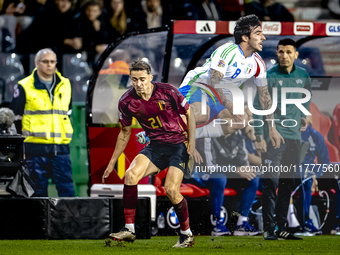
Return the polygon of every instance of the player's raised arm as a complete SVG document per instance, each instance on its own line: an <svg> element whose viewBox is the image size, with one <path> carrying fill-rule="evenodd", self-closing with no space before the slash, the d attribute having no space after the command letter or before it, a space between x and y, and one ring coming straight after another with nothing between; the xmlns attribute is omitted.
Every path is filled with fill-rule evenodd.
<svg viewBox="0 0 340 255"><path fill-rule="evenodd" d="M125 149L130 138L131 132L131 126L124 126L126 127L122 127L120 132L118 136L114 152L108 165L102 177L102 183L105 183L105 179L110 175L113 170L117 160L118 160L118 158Z"/></svg>

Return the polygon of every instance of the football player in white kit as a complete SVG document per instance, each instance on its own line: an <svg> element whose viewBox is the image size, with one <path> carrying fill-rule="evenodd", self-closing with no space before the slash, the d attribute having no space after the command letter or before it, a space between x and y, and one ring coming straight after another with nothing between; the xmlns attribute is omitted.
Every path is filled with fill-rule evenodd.
<svg viewBox="0 0 340 255"><path fill-rule="evenodd" d="M230 99L231 94L229 89L225 88L228 85L236 86L241 88L245 81L253 77L259 94L262 107L263 110L271 109L272 101L267 86L265 63L257 52L262 51L263 43L265 39L259 19L256 15L248 15L239 19L236 24L234 32L235 43L227 43L217 48L203 66L197 67L193 70L189 71L182 83L179 90L186 98L195 113L196 122L199 126L196 130L196 138L205 137L217 137L234 133L236 130L244 128L247 124L248 118L247 114L241 115L233 115L233 103ZM270 136L274 146L278 148L283 140L281 136L276 130L275 125L270 125ZM206 98L208 102L204 106L207 112L202 112L202 98ZM266 116L266 119L274 119L273 113ZM216 123L226 123L226 119L228 124L216 125ZM237 101L237 96L234 95L233 100ZM213 119L225 119L217 122Z"/></svg>

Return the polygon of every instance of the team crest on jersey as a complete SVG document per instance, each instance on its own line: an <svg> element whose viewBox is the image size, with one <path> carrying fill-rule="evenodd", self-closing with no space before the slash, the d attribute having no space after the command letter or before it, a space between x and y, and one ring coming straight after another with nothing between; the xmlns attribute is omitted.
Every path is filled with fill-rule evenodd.
<svg viewBox="0 0 340 255"><path fill-rule="evenodd" d="M253 64L248 64L247 69L246 67L245 73L248 74L251 72L253 66L251 65Z"/></svg>
<svg viewBox="0 0 340 255"><path fill-rule="evenodd" d="M283 82L284 81L280 80L278 82L281 87L283 83Z"/></svg>
<svg viewBox="0 0 340 255"><path fill-rule="evenodd" d="M220 60L218 64L218 67L223 67L221 68L225 67L225 62L222 60Z"/></svg>
<svg viewBox="0 0 340 255"><path fill-rule="evenodd" d="M232 66L237 68L237 62L235 62Z"/></svg>
<svg viewBox="0 0 340 255"><path fill-rule="evenodd" d="M158 101L158 103L160 110L165 110L165 102L163 100L159 100L161 101Z"/></svg>
<svg viewBox="0 0 340 255"><path fill-rule="evenodd" d="M296 83L299 84L299 83L302 84L304 82L300 79L296 80Z"/></svg>

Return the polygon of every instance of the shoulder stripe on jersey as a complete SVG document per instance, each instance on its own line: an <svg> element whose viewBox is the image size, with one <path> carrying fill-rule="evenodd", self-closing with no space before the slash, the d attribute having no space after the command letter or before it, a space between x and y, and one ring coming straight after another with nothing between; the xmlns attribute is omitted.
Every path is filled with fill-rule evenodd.
<svg viewBox="0 0 340 255"><path fill-rule="evenodd" d="M223 51L220 56L223 57L221 56L225 54L224 53L230 49L230 48L234 46L233 44L229 46L225 49Z"/></svg>
<svg viewBox="0 0 340 255"><path fill-rule="evenodd" d="M211 58L210 58L201 66L203 67L209 63L210 61L211 63Z"/></svg>
<svg viewBox="0 0 340 255"><path fill-rule="evenodd" d="M207 72L208 71L204 71L204 72L199 73L192 78L188 83L188 85L192 85L201 75Z"/></svg>
<svg viewBox="0 0 340 255"><path fill-rule="evenodd" d="M255 57L255 61L257 64L257 72L256 70L255 78L259 75L261 70L260 71L261 65L263 70L265 73L266 71L265 65L263 60L258 57L259 56L254 55Z"/></svg>
<svg viewBox="0 0 340 255"><path fill-rule="evenodd" d="M228 64L229 66L231 64L236 54L237 53L235 53Z"/></svg>
<svg viewBox="0 0 340 255"><path fill-rule="evenodd" d="M214 57L214 56L218 50L219 49L217 49L213 52L212 57Z"/></svg>
<svg viewBox="0 0 340 255"><path fill-rule="evenodd" d="M265 64L263 60L259 54L257 53L254 54L255 58L256 58L261 62L264 68L265 71Z"/></svg>
<svg viewBox="0 0 340 255"><path fill-rule="evenodd" d="M233 47L226 52L225 52L224 56L221 57L224 59L226 59L229 53L238 48L236 47L238 46L235 46Z"/></svg>
<svg viewBox="0 0 340 255"><path fill-rule="evenodd" d="M226 59L227 55L233 50L237 48L237 45L232 45L230 46L222 52L221 57L221 58Z"/></svg>
<svg viewBox="0 0 340 255"><path fill-rule="evenodd" d="M255 57L256 66L257 64L257 69L255 74L254 77L257 78L260 73L260 67L258 62Z"/></svg>

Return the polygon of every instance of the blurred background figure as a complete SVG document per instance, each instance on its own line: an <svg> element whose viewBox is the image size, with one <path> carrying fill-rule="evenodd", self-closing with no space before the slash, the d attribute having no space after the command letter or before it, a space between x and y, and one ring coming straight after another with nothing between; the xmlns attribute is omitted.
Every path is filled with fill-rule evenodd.
<svg viewBox="0 0 340 255"><path fill-rule="evenodd" d="M110 43L116 38L120 36L118 32L110 27L109 21L102 11L101 1L97 0L91 0L86 2L82 9L80 16L78 19L82 41L82 50L87 51L88 55L88 62L94 61L96 55L103 53L109 43Z"/></svg>
<svg viewBox="0 0 340 255"><path fill-rule="evenodd" d="M6 28L8 31L11 38L12 38L14 47L15 47L16 35L22 31L26 30L31 24L32 22L32 17L25 15L26 5L22 2L19 0L4 0L1 8L0 15L0 26Z"/></svg>
<svg viewBox="0 0 340 255"><path fill-rule="evenodd" d="M168 14L166 9L162 7L162 3L161 0L142 0L141 3L140 7L135 10L131 16L132 17L131 28L132 30L139 29L154 28L163 26L169 23L170 21L170 15Z"/></svg>
<svg viewBox="0 0 340 255"><path fill-rule="evenodd" d="M213 0L200 0L198 1L188 0L184 2L182 14L182 19L193 20L221 20L221 12L220 5L217 1Z"/></svg>
<svg viewBox="0 0 340 255"><path fill-rule="evenodd" d="M201 4L198 4L198 11L199 19L202 20L221 20L221 13L219 3L213 0L201 0Z"/></svg>
<svg viewBox="0 0 340 255"><path fill-rule="evenodd" d="M245 15L243 7L244 1L242 0L217 0L220 5L221 11L221 19L224 20L228 21L231 20L238 20L240 17Z"/></svg>
<svg viewBox="0 0 340 255"><path fill-rule="evenodd" d="M50 48L57 53L58 59L62 60L62 55L66 53L76 53L81 51L82 47L82 40L78 22L75 18L76 13L73 9L73 0L55 0L52 2L37 14L30 28L25 31L26 33L22 37L23 51L26 53L33 53L42 48ZM61 60L58 64L58 68L61 69Z"/></svg>
<svg viewBox="0 0 340 255"><path fill-rule="evenodd" d="M293 16L282 4L278 3L277 4L275 0L259 0L259 2L257 1L251 1L250 3L244 4L244 7L245 15L254 14L259 17L260 21L276 21L287 22L291 22L295 21Z"/></svg>
<svg viewBox="0 0 340 255"><path fill-rule="evenodd" d="M128 24L129 23L131 22L131 18L128 18L126 13L124 0L108 0L104 2L105 9L106 9L109 20L111 27L121 35L127 32Z"/></svg>
<svg viewBox="0 0 340 255"><path fill-rule="evenodd" d="M25 15L32 17L34 20L34 18L37 13L45 8L47 1L48 0L25 0L24 2L26 6L26 8L24 14Z"/></svg>

